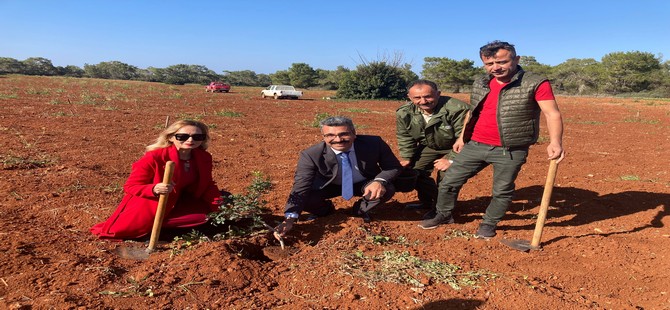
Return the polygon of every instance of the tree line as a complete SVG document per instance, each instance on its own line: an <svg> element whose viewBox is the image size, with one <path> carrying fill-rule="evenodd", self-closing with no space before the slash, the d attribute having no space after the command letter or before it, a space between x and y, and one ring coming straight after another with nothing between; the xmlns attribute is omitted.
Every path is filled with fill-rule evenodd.
<svg viewBox="0 0 670 310"><path fill-rule="evenodd" d="M78 77L159 82L178 85L194 83L203 85L219 79L235 86L257 86L264 87L271 84L289 84L299 88L313 88L337 91L337 97L355 99L405 99L407 84L418 78L409 64L403 63L402 56L393 58L371 61L363 60L353 71L340 65L334 70L315 69L306 63L293 63L288 69L269 74L257 74L252 70L224 71L220 75L203 65L176 64L165 68L148 67L144 69L117 61L101 62L97 64L85 64L83 68L72 65L62 67L53 65L49 59L38 57L28 58L22 61L6 57L0 57L0 74L13 74ZM661 58L647 52L615 52L605 55L601 60L572 58L556 66L541 64L532 56L521 56L520 64L524 70L541 74L549 78L556 93L571 95L610 95L629 94L652 97L670 97L670 61L662 62ZM476 75L484 73L483 67L476 66L474 61L466 59L460 61L442 57L425 57L421 74L422 78L434 80L444 92L467 92Z"/></svg>

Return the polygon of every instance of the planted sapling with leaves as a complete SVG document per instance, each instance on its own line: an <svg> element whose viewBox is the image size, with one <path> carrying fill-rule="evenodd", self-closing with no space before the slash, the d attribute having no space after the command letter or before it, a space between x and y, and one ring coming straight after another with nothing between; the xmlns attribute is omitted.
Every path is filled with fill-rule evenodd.
<svg viewBox="0 0 670 310"><path fill-rule="evenodd" d="M268 193L272 186L269 178L264 176L260 171L253 172L254 178L251 184L246 189L246 194L233 194L221 197L223 202L219 207L219 211L208 214L212 225L227 227L227 229L223 236L217 234L217 237L229 238L236 236L245 236L264 229L264 223L259 215L265 210L267 202L261 198L264 194Z"/></svg>

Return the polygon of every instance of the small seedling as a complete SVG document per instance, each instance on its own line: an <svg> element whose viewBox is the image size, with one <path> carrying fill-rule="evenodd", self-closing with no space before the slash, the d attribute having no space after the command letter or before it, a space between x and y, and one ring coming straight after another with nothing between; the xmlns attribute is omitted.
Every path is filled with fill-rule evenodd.
<svg viewBox="0 0 670 310"><path fill-rule="evenodd" d="M218 116L234 118L241 117L245 115L243 113L227 110L222 110L217 112L216 111L215 115Z"/></svg>
<svg viewBox="0 0 670 310"><path fill-rule="evenodd" d="M640 177L636 175L624 175L620 176L620 179L626 181L639 181L640 179Z"/></svg>
<svg viewBox="0 0 670 310"><path fill-rule="evenodd" d="M374 236L370 236L367 238L373 241L371 242L378 245L382 245L387 243L390 241L390 237L386 236L378 235L372 235Z"/></svg>
<svg viewBox="0 0 670 310"><path fill-rule="evenodd" d="M324 112L325 113L317 113L315 116L314 120L311 125L312 127L319 128L320 126L320 122L325 119L332 116L328 113Z"/></svg>
<svg viewBox="0 0 670 310"><path fill-rule="evenodd" d="M8 170L19 169L30 169L41 168L49 166L55 164L55 159L50 158L46 156L40 156L37 158L30 157L7 155L0 155L0 163L2 163L2 169Z"/></svg>
<svg viewBox="0 0 670 310"><path fill-rule="evenodd" d="M200 232L193 229L191 232L182 236L178 236L174 237L172 242L170 243L169 248L171 249L170 254L171 258L178 255L202 242L209 241L209 238Z"/></svg>
<svg viewBox="0 0 670 310"><path fill-rule="evenodd" d="M347 108L340 111L342 111L352 113L370 113L370 110L366 108Z"/></svg>
<svg viewBox="0 0 670 310"><path fill-rule="evenodd" d="M178 115L177 114L177 119L188 119L198 121L202 120L202 118L206 115L202 114L190 114L182 113ZM165 127L161 127L161 129L163 128Z"/></svg>
<svg viewBox="0 0 670 310"><path fill-rule="evenodd" d="M456 238L463 238L468 240L475 237L474 236L473 234L466 231L454 229L452 229L450 233L449 233L443 237L444 240L448 240Z"/></svg>

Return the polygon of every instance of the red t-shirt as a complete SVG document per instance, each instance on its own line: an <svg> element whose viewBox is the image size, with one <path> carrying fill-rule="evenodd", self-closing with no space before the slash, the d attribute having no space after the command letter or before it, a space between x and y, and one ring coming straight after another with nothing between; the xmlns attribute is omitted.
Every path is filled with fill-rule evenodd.
<svg viewBox="0 0 670 310"><path fill-rule="evenodd" d="M509 83L499 84L496 79L492 79L489 84L491 90L484 100L478 108L480 110L479 117L473 131L472 140L489 145L501 146L500 135L498 129L497 117L496 117L499 94L503 87ZM555 98L549 82L544 80L538 87L535 93L535 101L550 100L554 100Z"/></svg>

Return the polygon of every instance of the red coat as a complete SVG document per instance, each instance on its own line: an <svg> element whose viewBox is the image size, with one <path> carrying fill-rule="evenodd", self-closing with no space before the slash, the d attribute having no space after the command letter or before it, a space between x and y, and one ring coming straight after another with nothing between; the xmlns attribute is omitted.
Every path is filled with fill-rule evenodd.
<svg viewBox="0 0 670 310"><path fill-rule="evenodd" d="M219 209L214 203L215 198L219 198L221 195L212 177L212 157L207 151L200 149L192 149L191 168L197 172L197 177L194 183L184 188L179 184L184 172L183 164L179 159L176 147L171 146L147 152L144 156L132 165L132 171L124 186L126 194L113 214L104 222L96 224L90 229L92 233L102 238L129 239L143 237L151 232L159 198L153 194L154 184L161 183L164 174L166 162L170 160L176 163L173 176L175 189L168 197L164 219L162 227L190 227L206 223L206 214Z"/></svg>

